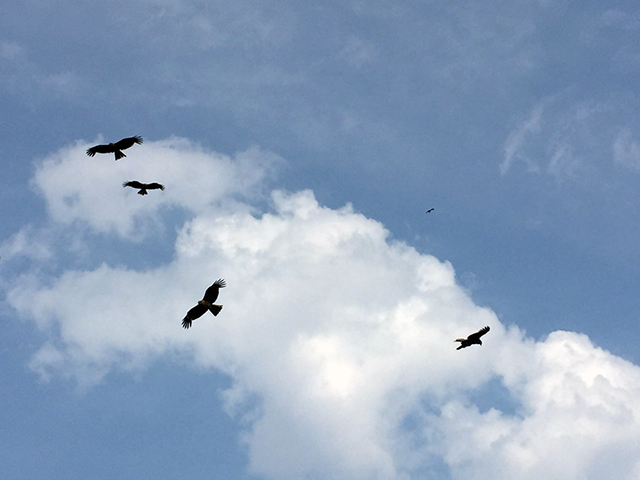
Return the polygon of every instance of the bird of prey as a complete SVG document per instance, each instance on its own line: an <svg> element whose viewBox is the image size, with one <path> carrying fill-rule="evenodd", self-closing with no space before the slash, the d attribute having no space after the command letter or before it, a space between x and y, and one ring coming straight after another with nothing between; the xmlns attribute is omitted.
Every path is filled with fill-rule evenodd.
<svg viewBox="0 0 640 480"><path fill-rule="evenodd" d="M199 300L197 305L190 309L182 321L183 328L187 329L191 327L194 320L205 314L208 309L215 317L222 310L223 306L213 304L216 300L219 294L219 289L225 287L226 283L224 279L218 279L206 290L203 299Z"/></svg>
<svg viewBox="0 0 640 480"><path fill-rule="evenodd" d="M126 156L121 150L127 149L131 147L135 144L143 144L143 139L139 136L134 136L132 137L124 138L117 142L95 146L87 149L86 153L89 157L93 157L97 153L115 153L115 161Z"/></svg>
<svg viewBox="0 0 640 480"><path fill-rule="evenodd" d="M148 194L147 190L151 190L156 189L164 190L165 189L164 185L155 182L147 184L136 181L129 181L123 183L123 187L131 187L139 189L138 194L141 195L146 195Z"/></svg>
<svg viewBox="0 0 640 480"><path fill-rule="evenodd" d="M431 208L429 209L424 213L429 213L435 210L433 209L435 208Z"/></svg>
<svg viewBox="0 0 640 480"><path fill-rule="evenodd" d="M482 345L482 340L481 342L480 337L486 334L490 329L489 325L485 327L463 339L464 338L459 338L453 341L456 342L461 342L459 346L455 349L457 350L468 347L474 344Z"/></svg>

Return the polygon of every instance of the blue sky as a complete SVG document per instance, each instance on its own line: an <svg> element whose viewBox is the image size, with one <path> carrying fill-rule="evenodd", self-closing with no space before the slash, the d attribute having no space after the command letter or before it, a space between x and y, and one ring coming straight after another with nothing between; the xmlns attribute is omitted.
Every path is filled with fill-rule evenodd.
<svg viewBox="0 0 640 480"><path fill-rule="evenodd" d="M640 355L637 350L639 300L640 104L640 9L635 2L500 1L485 5L464 1L335 2L146 0L136 1L7 3L0 19L0 78L2 166L1 335L0 458L4 478L110 478L279 479L638 478L640 474ZM217 277L228 281L220 295L221 315L204 317L185 332L180 320ZM109 155L85 156L86 147L134 135L145 138L116 163ZM483 346L457 351L452 339L491 325ZM159 181L167 187L143 197L121 186L124 180Z"/></svg>

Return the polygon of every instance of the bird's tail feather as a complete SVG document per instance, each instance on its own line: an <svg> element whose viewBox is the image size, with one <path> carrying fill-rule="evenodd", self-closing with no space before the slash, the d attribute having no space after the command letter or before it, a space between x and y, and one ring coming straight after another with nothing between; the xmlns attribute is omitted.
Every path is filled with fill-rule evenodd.
<svg viewBox="0 0 640 480"><path fill-rule="evenodd" d="M147 190L143 189L142 189L137 193L140 195L146 195L148 194Z"/></svg>
<svg viewBox="0 0 640 480"><path fill-rule="evenodd" d="M115 159L118 160L121 158L126 157L126 156L122 151L118 150L117 150L113 153L115 153Z"/></svg>
<svg viewBox="0 0 640 480"><path fill-rule="evenodd" d="M454 340L454 342L462 342L466 340L467 339L457 338L459 339Z"/></svg>
<svg viewBox="0 0 640 480"><path fill-rule="evenodd" d="M209 308L210 312L215 316L217 316L220 311L222 310L223 306L221 305L212 304Z"/></svg>

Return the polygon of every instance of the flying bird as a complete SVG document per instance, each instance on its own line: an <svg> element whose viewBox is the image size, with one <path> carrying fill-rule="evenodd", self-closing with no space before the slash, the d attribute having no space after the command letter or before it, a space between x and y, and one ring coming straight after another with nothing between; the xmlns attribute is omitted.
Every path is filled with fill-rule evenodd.
<svg viewBox="0 0 640 480"><path fill-rule="evenodd" d="M205 314L208 309L215 317L222 310L223 306L213 304L218 297L220 288L224 288L226 285L225 279L218 279L206 290L203 299L199 300L197 305L190 309L182 321L183 328L187 329L191 327L193 321Z"/></svg>
<svg viewBox="0 0 640 480"><path fill-rule="evenodd" d="M429 209L424 213L429 213L435 210L433 209L435 208L431 208Z"/></svg>
<svg viewBox="0 0 640 480"><path fill-rule="evenodd" d="M163 190L165 189L164 185L155 182L147 184L136 181L129 181L123 183L123 187L131 187L139 189L138 194L141 195L146 195L148 194L147 190L151 190L158 189Z"/></svg>
<svg viewBox="0 0 640 480"><path fill-rule="evenodd" d="M115 153L115 161L126 156L121 150L127 149L131 147L135 144L142 144L144 139L140 136L134 136L132 137L125 138L115 143L99 145L87 149L86 153L89 157L93 157L97 153Z"/></svg>
<svg viewBox="0 0 640 480"><path fill-rule="evenodd" d="M480 337L486 334L490 330L490 326L486 326L478 331L470 335L466 339L460 338L453 341L456 342L461 342L459 346L455 349L457 350L468 347L474 344L482 345L482 340L481 342Z"/></svg>

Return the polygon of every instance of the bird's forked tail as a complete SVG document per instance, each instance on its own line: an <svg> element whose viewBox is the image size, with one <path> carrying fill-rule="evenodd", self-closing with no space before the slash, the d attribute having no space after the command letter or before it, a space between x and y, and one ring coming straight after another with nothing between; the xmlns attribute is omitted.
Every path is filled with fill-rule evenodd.
<svg viewBox="0 0 640 480"><path fill-rule="evenodd" d="M220 311L222 310L223 306L221 305L212 304L208 307L210 312L215 316L217 316Z"/></svg>

